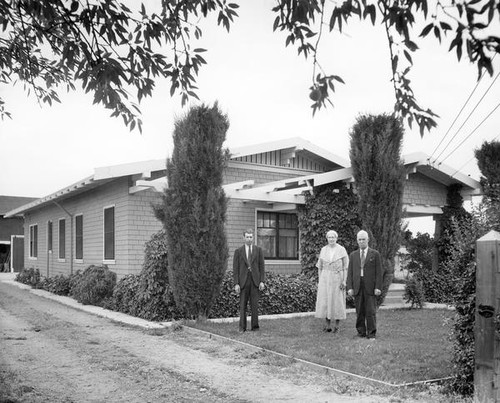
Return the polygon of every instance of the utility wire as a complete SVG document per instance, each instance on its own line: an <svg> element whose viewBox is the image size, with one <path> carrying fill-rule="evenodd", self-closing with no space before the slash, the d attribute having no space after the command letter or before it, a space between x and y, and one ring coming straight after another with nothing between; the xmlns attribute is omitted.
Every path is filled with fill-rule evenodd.
<svg viewBox="0 0 500 403"><path fill-rule="evenodd" d="M446 145L444 148L434 160L433 163L435 163L439 158L446 150L450 145L451 143L455 138L477 108L489 91L500 75L500 71L499 71L489 86L480 99L476 104L473 109L466 118L462 124L455 133L454 135ZM466 139L471 136L469 134ZM462 145L463 141L459 144Z"/></svg>
<svg viewBox="0 0 500 403"><path fill-rule="evenodd" d="M453 177L459 172L475 158L475 155L472 157L455 171L451 176L452 177ZM497 140L500 136L500 134L499 133L496 137L491 140L491 142L493 142Z"/></svg>
<svg viewBox="0 0 500 403"><path fill-rule="evenodd" d="M434 154L438 149L448 135L451 129L454 125L463 111L475 92L484 76L484 69L481 73L479 78L474 88L469 95L467 99L453 121L449 127L447 131L439 143L435 148L428 159L429 163ZM493 62L497 54L495 53L491 61ZM469 114L469 116L466 120L471 116ZM459 130L460 130L463 125L462 125ZM455 135L453 138L457 135L455 133ZM434 162L438 159L436 157L436 159Z"/></svg>
<svg viewBox="0 0 500 403"><path fill-rule="evenodd" d="M496 109L500 108L500 103L498 103L490 113L477 125L467 137L463 139L461 143L460 143L442 160L440 161L438 165L440 165L456 151L478 128L494 113Z"/></svg>
<svg viewBox="0 0 500 403"><path fill-rule="evenodd" d="M446 138L448 135L451 129L454 125L463 111L473 95L478 87L484 74L482 72L481 75L474 88L458 113L439 143L435 148L434 150L428 158L428 161L430 161L432 157L437 150Z"/></svg>

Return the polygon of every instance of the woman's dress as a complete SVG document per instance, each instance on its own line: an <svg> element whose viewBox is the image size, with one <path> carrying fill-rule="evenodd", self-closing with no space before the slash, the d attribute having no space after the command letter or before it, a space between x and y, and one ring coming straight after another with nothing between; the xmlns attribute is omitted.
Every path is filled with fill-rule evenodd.
<svg viewBox="0 0 500 403"><path fill-rule="evenodd" d="M343 246L336 244L333 248L328 245L322 248L316 266L319 270L319 277L316 304L315 317L320 318L326 318L332 320L346 319L346 308L345 303L346 299L345 290L341 290L341 285L345 285L347 273L347 263L344 270L343 258L348 258L347 252Z"/></svg>

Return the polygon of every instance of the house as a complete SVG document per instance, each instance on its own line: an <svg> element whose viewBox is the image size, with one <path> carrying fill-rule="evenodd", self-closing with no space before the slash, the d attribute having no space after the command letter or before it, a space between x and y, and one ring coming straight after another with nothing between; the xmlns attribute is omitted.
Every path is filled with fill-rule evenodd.
<svg viewBox="0 0 500 403"><path fill-rule="evenodd" d="M94 174L57 192L10 211L8 217L24 217L25 233L29 240L25 246L25 266L38 268L43 275L69 274L93 264L105 264L120 277L130 273L137 273L141 271L145 243L151 235L161 229L161 224L154 216L151 205L160 200L160 193L166 185L164 159L94 169ZM300 138L290 139L233 149L224 174L224 188L229 199L226 229L231 262L233 252L242 242L243 229L250 227L255 229L256 241L266 251L266 269L280 273L300 272L297 208L305 202L305 192L314 192L314 187L339 181L348 186L353 186L352 172L348 161ZM447 167L431 168L425 154L413 154L406 157L407 179L404 195L404 204L409 216L434 216L437 220L446 202L447 186L454 183L461 183L463 198L468 198L479 191L479 183Z"/></svg>
<svg viewBox="0 0 500 403"><path fill-rule="evenodd" d="M24 236L23 221L22 217L14 217L6 218L5 215L7 212L33 201L37 198L28 197L8 196L0 195L0 271L20 271L24 265L24 248L23 244L24 240Z"/></svg>

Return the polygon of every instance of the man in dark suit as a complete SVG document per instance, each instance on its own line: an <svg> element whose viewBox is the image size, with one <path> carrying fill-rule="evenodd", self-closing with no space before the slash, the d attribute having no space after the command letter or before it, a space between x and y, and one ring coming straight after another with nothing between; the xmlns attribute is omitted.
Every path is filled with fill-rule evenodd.
<svg viewBox="0 0 500 403"><path fill-rule="evenodd" d="M354 296L355 306L357 316L356 327L358 333L358 337L366 337L369 339L375 339L376 335L376 297L381 294L383 277L381 259L380 253L376 250L368 247L369 237L367 231L359 231L357 235L357 240L359 249L351 253L349 257L347 280L346 287L350 296Z"/></svg>
<svg viewBox="0 0 500 403"><path fill-rule="evenodd" d="M258 301L260 292L264 289L265 270L264 253L261 248L253 244L254 234L252 229L246 229L244 232L244 245L235 250L233 261L233 278L235 285L235 291L240 295L240 310L239 331L244 332L247 328L247 322L246 309L249 299L251 310L251 331L259 330L258 317Z"/></svg>

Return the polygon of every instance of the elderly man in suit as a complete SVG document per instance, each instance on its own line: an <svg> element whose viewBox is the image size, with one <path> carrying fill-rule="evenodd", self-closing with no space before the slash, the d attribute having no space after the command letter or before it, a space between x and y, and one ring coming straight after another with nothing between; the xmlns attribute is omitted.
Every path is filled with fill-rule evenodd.
<svg viewBox="0 0 500 403"><path fill-rule="evenodd" d="M346 287L349 295L354 297L357 318L356 323L356 328L358 333L358 337L366 337L373 340L376 336L376 297L381 294L383 274L380 253L376 250L368 247L369 237L367 231L358 231L357 238L359 249L350 254L349 259Z"/></svg>
<svg viewBox="0 0 500 403"><path fill-rule="evenodd" d="M246 308L249 300L251 309L251 330L255 331L259 329L258 316L258 301L260 292L264 289L265 270L264 253L261 248L253 244L254 234L252 229L246 229L243 234L244 238L244 245L235 250L233 261L233 278L235 285L235 291L239 293L240 301L240 310L239 331L244 332L247 328L247 323Z"/></svg>

